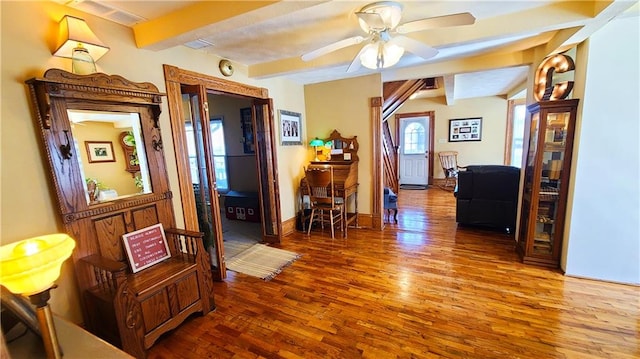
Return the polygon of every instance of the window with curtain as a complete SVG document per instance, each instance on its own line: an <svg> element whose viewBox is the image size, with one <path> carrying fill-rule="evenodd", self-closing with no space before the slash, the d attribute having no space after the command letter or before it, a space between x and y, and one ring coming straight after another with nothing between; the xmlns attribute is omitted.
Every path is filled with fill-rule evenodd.
<svg viewBox="0 0 640 359"><path fill-rule="evenodd" d="M404 154L418 154L425 153L426 151L425 130L424 126L419 123L413 122L405 127L404 133L403 146L404 150Z"/></svg>

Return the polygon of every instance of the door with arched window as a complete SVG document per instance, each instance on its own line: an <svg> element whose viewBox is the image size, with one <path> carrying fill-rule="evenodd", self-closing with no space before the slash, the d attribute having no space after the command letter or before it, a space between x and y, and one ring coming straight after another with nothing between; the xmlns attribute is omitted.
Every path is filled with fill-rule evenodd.
<svg viewBox="0 0 640 359"><path fill-rule="evenodd" d="M399 168L399 183L402 185L427 185L429 175L428 171L429 167L428 165L429 133L428 117L409 117L400 119L400 145Z"/></svg>

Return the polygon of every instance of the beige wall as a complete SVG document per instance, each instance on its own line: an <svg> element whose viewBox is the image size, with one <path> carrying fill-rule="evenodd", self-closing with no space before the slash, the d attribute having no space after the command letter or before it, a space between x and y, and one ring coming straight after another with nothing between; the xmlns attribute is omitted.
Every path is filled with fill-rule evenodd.
<svg viewBox="0 0 640 359"><path fill-rule="evenodd" d="M99 38L110 47L110 51L98 61L98 71L110 74L117 74L136 82L151 82L165 93L163 64L168 64L209 75L222 77L217 69L218 57L182 47L155 52L136 48L131 29L57 4L51 1L31 2L11 2L1 1L0 5L1 47L1 131L0 158L2 175L1 190L1 221L0 242L9 243L33 236L63 231L45 159L41 154L39 136L34 124L25 81L30 78L42 76L46 69L55 68L70 70L70 60L52 56L58 21L66 14L83 17ZM278 170L283 219L293 218L295 214L295 194L301 166L309 158L306 146L277 147L280 166ZM255 80L247 78L245 66L235 66L236 72L229 80L267 88L275 107L305 114L303 86L285 80ZM57 287L52 293L51 305L54 312L76 322L81 322L78 297L70 261L66 261ZM174 206L178 223L183 223L168 112L165 98L160 121L169 176L174 196Z"/></svg>
<svg viewBox="0 0 640 359"><path fill-rule="evenodd" d="M357 136L359 147L358 182L358 212L370 215L372 207L372 167L372 126L370 118L370 98L382 96L382 85L380 75L375 74L356 78L309 85L305 86L305 96L307 119L306 125L308 138L327 138L334 129L338 130L343 137L350 137ZM302 166L314 158L313 149L306 140L304 147L308 150L305 162L300 163L298 169L298 177L302 178L303 172Z"/></svg>
<svg viewBox="0 0 640 359"><path fill-rule="evenodd" d="M78 151L81 158L85 178L90 178L97 179L105 189L111 189L116 191L119 196L138 193L139 191L135 184L134 178L131 173L126 171L126 160L124 151L119 141L119 137L123 130L122 128L115 128L112 123L100 122L87 122L76 124L72 130L73 136L77 143L78 147ZM111 141L113 149L114 162L107 162L89 163L87 150L85 141Z"/></svg>
<svg viewBox="0 0 640 359"><path fill-rule="evenodd" d="M434 145L434 178L445 178L436 154L441 151L458 151L458 164L463 165L494 164L504 165L504 156L507 115L507 99L500 97L490 97L456 100L453 105L446 105L443 97L424 98L407 101L395 114L434 111L435 124ZM469 118L470 117L483 117L481 141L455 142L448 142L449 119Z"/></svg>

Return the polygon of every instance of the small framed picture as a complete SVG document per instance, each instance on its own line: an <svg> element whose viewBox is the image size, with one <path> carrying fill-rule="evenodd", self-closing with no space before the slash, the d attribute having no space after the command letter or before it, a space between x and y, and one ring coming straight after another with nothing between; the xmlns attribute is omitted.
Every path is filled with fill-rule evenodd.
<svg viewBox="0 0 640 359"><path fill-rule="evenodd" d="M89 163L112 162L116 162L114 155L113 145L111 141L85 141L86 151L87 149L88 161Z"/></svg>
<svg viewBox="0 0 640 359"><path fill-rule="evenodd" d="M241 118L241 124L243 136L243 149L245 154L251 154L255 153L255 147L253 130L252 125L252 108L240 108Z"/></svg>
<svg viewBox="0 0 640 359"><path fill-rule="evenodd" d="M302 125L301 114L299 113L288 111L283 110L279 110L280 118L281 145L302 145Z"/></svg>
<svg viewBox="0 0 640 359"><path fill-rule="evenodd" d="M449 142L474 141L481 141L482 118L480 117L477 118L453 119L449 120Z"/></svg>

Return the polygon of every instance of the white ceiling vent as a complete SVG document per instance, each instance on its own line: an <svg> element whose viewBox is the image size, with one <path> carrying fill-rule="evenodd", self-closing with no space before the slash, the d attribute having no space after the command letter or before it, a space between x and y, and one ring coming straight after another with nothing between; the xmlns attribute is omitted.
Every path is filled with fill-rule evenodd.
<svg viewBox="0 0 640 359"><path fill-rule="evenodd" d="M89 0L54 0L54 1L79 10L91 14L101 17L106 19L129 27L146 20L141 17L119 9L110 4Z"/></svg>
<svg viewBox="0 0 640 359"><path fill-rule="evenodd" d="M214 44L206 40L202 39L196 39L196 40L185 43L184 45L190 48L195 49L200 49L208 47L214 46Z"/></svg>

